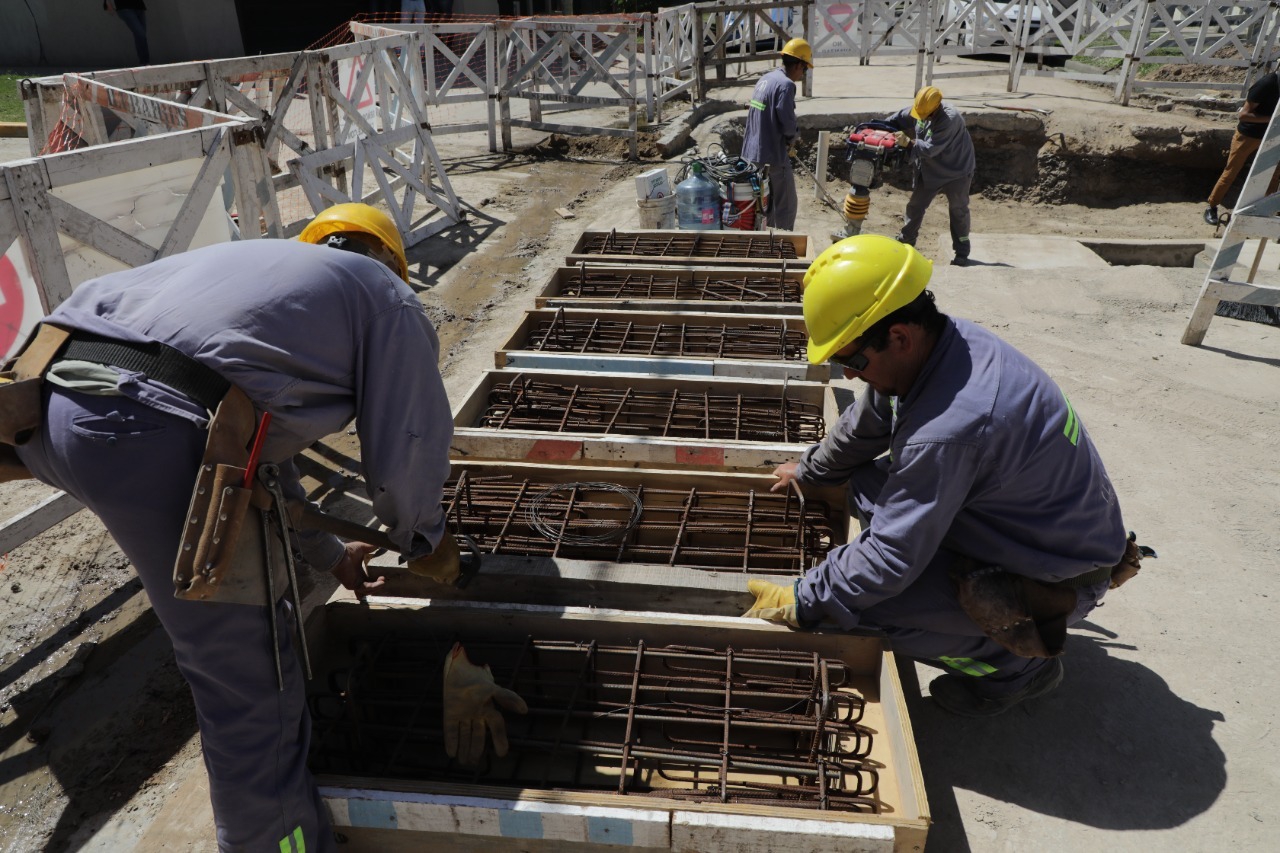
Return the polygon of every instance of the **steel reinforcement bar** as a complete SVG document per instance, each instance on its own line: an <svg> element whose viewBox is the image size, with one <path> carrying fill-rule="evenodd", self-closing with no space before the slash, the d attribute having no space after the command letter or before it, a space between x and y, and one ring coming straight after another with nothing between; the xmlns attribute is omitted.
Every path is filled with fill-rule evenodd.
<svg viewBox="0 0 1280 853"><path fill-rule="evenodd" d="M530 706L527 715L506 714L511 751L504 757L487 755L479 766L465 767L447 758L443 748L441 684L443 662L455 638L409 639L383 635L352 640L354 662L350 669L330 674L330 691L311 697L316 727L311 765L320 772L556 790L597 791L705 802L744 803L838 811L879 812L877 762L870 760L873 732L861 723L866 700L850 686L850 674L842 662L802 652L652 646L643 641L623 646L533 639L504 643L462 638L470 657L491 667L497 682L517 692Z"/></svg>
<svg viewBox="0 0 1280 853"><path fill-rule="evenodd" d="M631 388L606 388L533 381L520 376L489 391L488 406L477 424L482 427L506 430L636 435L653 437L759 441L812 444L823 439L825 422L820 405L788 399L785 385L779 397L710 394L687 391L648 391Z"/></svg>

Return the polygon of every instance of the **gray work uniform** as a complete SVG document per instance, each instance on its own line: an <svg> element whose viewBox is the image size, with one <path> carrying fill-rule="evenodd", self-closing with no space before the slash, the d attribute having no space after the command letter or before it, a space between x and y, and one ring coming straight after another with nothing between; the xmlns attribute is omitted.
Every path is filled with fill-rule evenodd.
<svg viewBox="0 0 1280 853"><path fill-rule="evenodd" d="M741 156L744 160L769 167L770 203L767 219L768 226L785 230L794 229L798 205L794 176L788 150L797 133L795 102L796 86L783 69L779 68L765 74L755 86L749 106Z"/></svg>
<svg viewBox="0 0 1280 853"><path fill-rule="evenodd" d="M361 466L376 515L405 553L428 553L444 533L441 499L452 429L450 409L438 368L437 336L411 289L384 265L351 253L292 241L258 240L212 246L85 282L48 319L61 325L130 342L164 341L238 385L259 410L273 414L261 461L281 463L288 492L302 495L291 456L354 420L361 442ZM174 646L176 658L195 698L220 850L333 850L332 830L306 764L310 731L302 677L288 635L295 615L283 600L276 602L285 690L278 689L266 606L175 599L172 574L184 518L207 435L208 413L192 400L140 374L123 371L114 394L87 394L46 382L46 419L38 434L17 453L35 476L70 493L98 515L134 565ZM344 553L338 539L321 533L298 542L306 561L318 570L330 570Z"/></svg>
<svg viewBox="0 0 1280 853"><path fill-rule="evenodd" d="M904 222L897 239L914 247L925 212L939 192L948 198L950 232L953 250L958 258L968 258L970 250L969 238L970 227L969 192L976 165L974 147L960 112L943 101L928 120L918 120L912 117L910 108L905 108L884 120L912 136L913 190L907 205Z"/></svg>
<svg viewBox="0 0 1280 853"><path fill-rule="evenodd" d="M802 482L847 484L851 510L865 522L855 542L836 548L797 584L799 612L804 620L831 619L847 629L862 625L885 630L896 651L984 678L992 694L1019 690L1046 660L1018 657L986 637L960 607L947 573L957 553L1044 582L1064 581L1119 562L1124 552L1126 536L1116 495L1098 454L1073 407L1055 383L1027 357L985 329L963 320L949 319L919 377L905 398L890 398L868 388L822 441L806 451L796 473ZM1077 591L1077 608L1068 621L1078 621L1094 607L1108 586L1106 581Z"/></svg>

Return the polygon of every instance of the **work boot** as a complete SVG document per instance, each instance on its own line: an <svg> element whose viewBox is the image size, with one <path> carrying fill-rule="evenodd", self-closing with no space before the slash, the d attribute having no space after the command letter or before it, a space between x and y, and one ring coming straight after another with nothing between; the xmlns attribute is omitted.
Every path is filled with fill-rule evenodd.
<svg viewBox="0 0 1280 853"><path fill-rule="evenodd" d="M933 680L930 685L930 691L935 703L945 710L958 715L970 717L983 717L996 716L1025 701L1047 694L1059 686L1063 677L1064 667L1060 658L1051 658L1028 682L1021 690L1005 695L985 695L981 687L982 678L978 677L952 674L943 675Z"/></svg>
<svg viewBox="0 0 1280 853"><path fill-rule="evenodd" d="M963 267L971 265L968 255L956 255L951 262L951 265Z"/></svg>
<svg viewBox="0 0 1280 853"><path fill-rule="evenodd" d="M1216 227L1221 224L1219 213L1216 205L1210 205L1204 212L1203 217L1206 224Z"/></svg>

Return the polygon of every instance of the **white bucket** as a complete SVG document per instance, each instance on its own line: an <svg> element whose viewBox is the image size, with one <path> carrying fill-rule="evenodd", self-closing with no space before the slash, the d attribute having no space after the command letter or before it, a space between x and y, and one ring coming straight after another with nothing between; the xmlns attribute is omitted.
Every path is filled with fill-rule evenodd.
<svg viewBox="0 0 1280 853"><path fill-rule="evenodd" d="M638 200L640 229L676 229L676 198L674 194L658 198Z"/></svg>

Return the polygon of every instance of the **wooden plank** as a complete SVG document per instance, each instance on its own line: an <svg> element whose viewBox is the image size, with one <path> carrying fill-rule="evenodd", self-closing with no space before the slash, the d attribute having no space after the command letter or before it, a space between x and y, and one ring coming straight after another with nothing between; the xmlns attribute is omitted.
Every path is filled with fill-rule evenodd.
<svg viewBox="0 0 1280 853"><path fill-rule="evenodd" d="M46 314L71 295L72 287L57 235L57 227L50 209L48 189L48 177L44 170L49 158L43 158L39 161L27 160L1 167L9 190L21 237L24 241L27 259L38 288L42 308Z"/></svg>
<svg viewBox="0 0 1280 853"><path fill-rule="evenodd" d="M229 147L224 136L222 144L217 145L205 159L195 180L156 254L157 258L166 257L186 250L190 245L196 231L206 212L214 194L218 189L225 174L230 157Z"/></svg>
<svg viewBox="0 0 1280 853"><path fill-rule="evenodd" d="M39 159L48 178L48 186L53 189L98 178L146 169L158 163L202 158L215 146L227 124L182 131L176 131L134 140L128 140L80 150L44 156ZM232 127L247 123L237 122Z"/></svg>
<svg viewBox="0 0 1280 853"><path fill-rule="evenodd" d="M49 193L46 198L58 230L78 241L119 261L129 267L137 267L149 263L157 257L156 249L108 223Z"/></svg>
<svg viewBox="0 0 1280 853"><path fill-rule="evenodd" d="M811 818L800 823L792 819L710 814L685 811L672 813L671 836L671 850L675 853L708 853L714 851L741 853L773 853L781 848L793 853L893 853L894 831L892 827L870 824L853 828L845 824Z"/></svg>
<svg viewBox="0 0 1280 853"><path fill-rule="evenodd" d="M0 553L7 553L39 535L84 507L74 498L63 492L58 492L0 525Z"/></svg>

